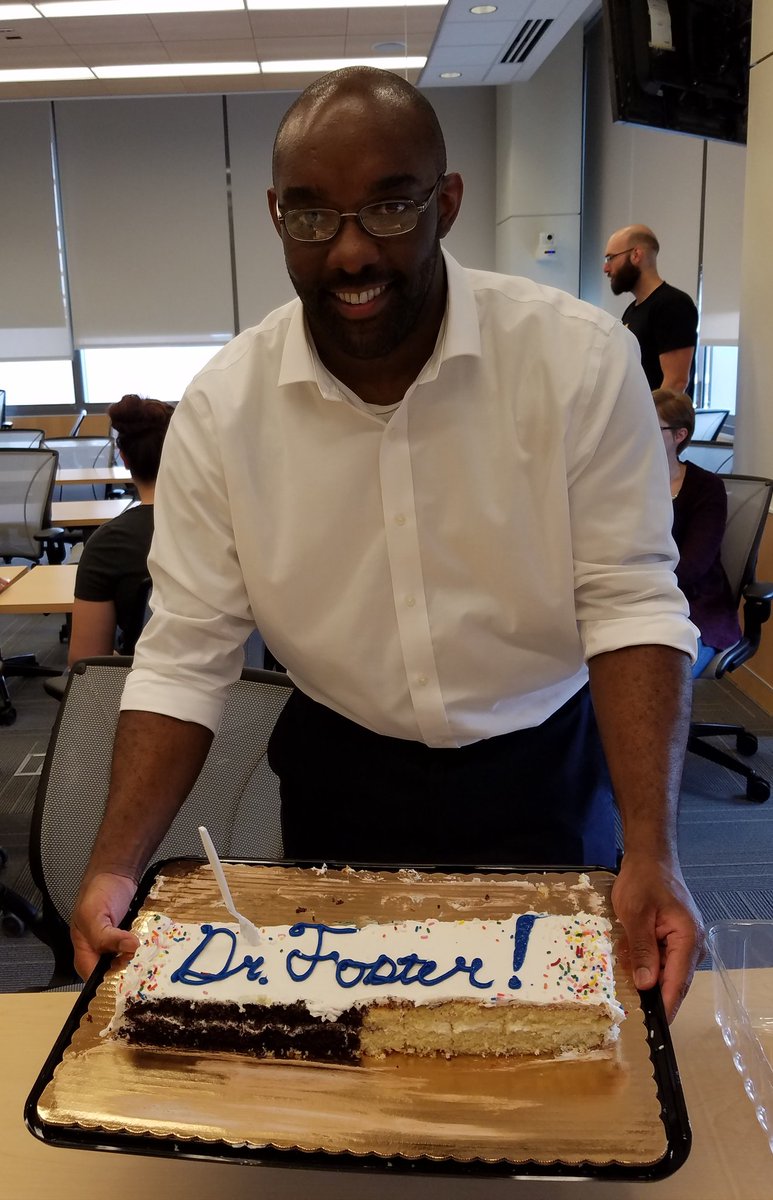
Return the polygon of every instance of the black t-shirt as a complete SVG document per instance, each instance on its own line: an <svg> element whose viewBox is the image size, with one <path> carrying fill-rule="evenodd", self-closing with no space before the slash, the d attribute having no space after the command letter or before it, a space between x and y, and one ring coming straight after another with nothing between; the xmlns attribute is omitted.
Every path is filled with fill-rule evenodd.
<svg viewBox="0 0 773 1200"><path fill-rule="evenodd" d="M154 505L144 504L129 509L111 521L99 527L85 543L76 574L75 598L89 601L114 601L119 632L118 647L121 653L132 654L143 623L144 615L145 583L148 577L147 559L154 530Z"/></svg>
<svg viewBox="0 0 773 1200"><path fill-rule="evenodd" d="M622 323L633 332L640 344L642 365L651 390L661 387L663 375L659 359L661 354L689 346L695 349L697 338L698 314L696 306L688 294L663 282L640 304L632 302L622 315ZM694 387L695 359L693 354L686 393L692 397Z"/></svg>

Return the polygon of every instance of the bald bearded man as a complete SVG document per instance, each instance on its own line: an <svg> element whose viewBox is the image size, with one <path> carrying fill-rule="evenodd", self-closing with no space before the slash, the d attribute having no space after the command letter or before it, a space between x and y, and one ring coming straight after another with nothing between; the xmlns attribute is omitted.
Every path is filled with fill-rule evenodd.
<svg viewBox="0 0 773 1200"><path fill-rule="evenodd" d="M633 293L634 299L622 315L622 322L636 336L641 348L642 367L652 390L661 387L692 396L694 384L694 356L697 337L698 311L691 297L663 280L657 271L658 240L651 229L643 225L629 225L615 232L608 241L604 258L604 272L609 279L613 294Z"/></svg>

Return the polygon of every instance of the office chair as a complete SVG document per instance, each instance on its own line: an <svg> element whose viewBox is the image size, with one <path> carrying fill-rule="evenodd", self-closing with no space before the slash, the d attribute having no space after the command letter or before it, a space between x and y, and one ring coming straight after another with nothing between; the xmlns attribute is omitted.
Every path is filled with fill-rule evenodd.
<svg viewBox="0 0 773 1200"><path fill-rule="evenodd" d="M759 647L763 624L769 619L773 597L773 582L758 582L755 578L757 556L773 493L773 481L749 476L722 475L727 494L727 522L721 549L722 562L734 596L740 606L743 601L742 637L732 646L718 653L701 674L700 678L719 679L751 659ZM703 741L704 737L735 736L737 752L747 756L756 753L758 742L756 736L740 725L694 721L689 728L688 750L705 759L723 766L746 779L746 796L749 801L764 802L770 797L770 784L747 764L726 751Z"/></svg>
<svg viewBox="0 0 773 1200"><path fill-rule="evenodd" d="M77 414L69 431L69 436L73 437L77 435L87 415L86 409L81 409Z"/></svg>
<svg viewBox="0 0 773 1200"><path fill-rule="evenodd" d="M31 429L27 430L10 428L1 428L0 433L0 449L23 449L40 447L44 435L42 429L35 430Z"/></svg>
<svg viewBox="0 0 773 1200"><path fill-rule="evenodd" d="M700 441L715 441L729 415L729 410L706 409L696 409L695 416L695 422L694 437Z"/></svg>
<svg viewBox="0 0 773 1200"><path fill-rule="evenodd" d="M14 558L21 558L35 564L46 554L50 561L61 561L63 553L59 541L64 530L50 527L51 498L57 466L56 452L45 449L1 449L0 454L0 558L7 562ZM53 676L60 672L39 665L32 654L22 654L3 659L0 650L0 725L11 725L16 717L6 682L6 676Z"/></svg>
<svg viewBox="0 0 773 1200"><path fill-rule="evenodd" d="M129 657L111 656L75 663L53 730L37 792L30 837L30 862L33 878L42 895L42 911L26 925L54 952L55 964L50 987L73 979L73 959L68 927L78 890L104 810L109 782L111 758L121 694L132 661ZM177 857L204 857L197 827L205 823L220 856L280 860L282 853L278 780L269 767L265 753L271 732L293 686L284 674L246 669L229 690L220 725L198 779L152 859L156 861ZM0 894L0 908L13 906L14 894Z"/></svg>
<svg viewBox="0 0 773 1200"><path fill-rule="evenodd" d="M692 440L686 448L680 448L678 457L683 461L689 461L704 469L713 473L732 474L734 451L733 443L713 441L696 441Z"/></svg>
<svg viewBox="0 0 773 1200"><path fill-rule="evenodd" d="M44 439L45 447L58 451L60 469L108 467L115 465L115 445L111 437L71 436ZM96 486L91 484L75 485L68 485L57 484L55 500L91 500L105 498L108 489L107 485Z"/></svg>

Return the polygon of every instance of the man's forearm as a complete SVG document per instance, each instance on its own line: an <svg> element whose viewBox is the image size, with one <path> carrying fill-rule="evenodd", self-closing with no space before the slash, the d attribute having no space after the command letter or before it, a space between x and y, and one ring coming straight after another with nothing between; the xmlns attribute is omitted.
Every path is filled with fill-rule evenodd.
<svg viewBox="0 0 773 1200"><path fill-rule="evenodd" d="M617 801L621 813L626 852L639 852L661 859L675 857L675 825L677 804L690 717L691 687L689 658L682 652L664 645L634 646L596 656L589 663L592 699Z"/></svg>
<svg viewBox="0 0 773 1200"><path fill-rule="evenodd" d="M100 872L130 875L137 880L198 777L213 737L211 731L203 726L153 712L127 711L120 716L113 754L110 790L104 819L96 840L87 872L88 877Z"/></svg>

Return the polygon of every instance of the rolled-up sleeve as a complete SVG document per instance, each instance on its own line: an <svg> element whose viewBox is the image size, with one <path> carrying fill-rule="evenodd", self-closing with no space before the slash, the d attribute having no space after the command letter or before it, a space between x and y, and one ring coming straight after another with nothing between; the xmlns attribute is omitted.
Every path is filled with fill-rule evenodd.
<svg viewBox="0 0 773 1200"><path fill-rule="evenodd" d="M243 664L243 644L255 626L236 550L217 429L209 403L194 382L176 410L166 437L155 495L155 530L148 562L152 579L151 617L136 648L134 666L126 682L121 708L160 712L216 730L229 684L238 678Z"/></svg>
<svg viewBox="0 0 773 1200"><path fill-rule="evenodd" d="M578 405L568 434L571 466L569 488L575 579L576 616L586 658L627 646L642 644L665 644L696 657L696 631L689 619L689 610L674 573L679 554L670 532L673 519L667 463L652 397L642 371L636 341L621 325L610 331L607 352L600 356L597 377L586 406Z"/></svg>

